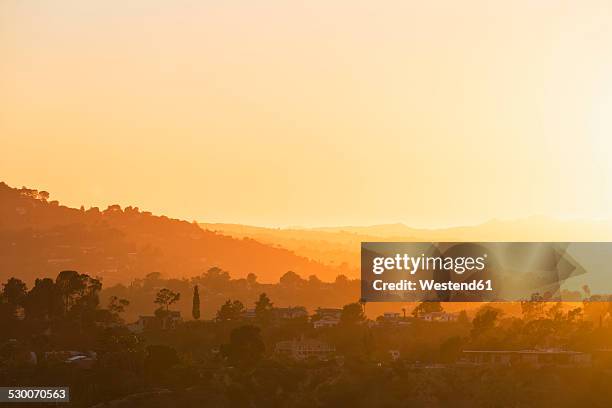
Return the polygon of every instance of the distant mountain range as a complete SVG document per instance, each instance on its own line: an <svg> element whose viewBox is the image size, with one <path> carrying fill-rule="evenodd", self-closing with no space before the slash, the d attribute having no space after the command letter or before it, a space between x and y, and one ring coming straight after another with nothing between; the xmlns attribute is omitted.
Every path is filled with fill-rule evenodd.
<svg viewBox="0 0 612 408"><path fill-rule="evenodd" d="M269 228L248 226L236 224L199 224L204 228L237 238L251 238L270 245L279 245L296 253L330 265L338 265L343 264L351 270L359 267L360 242L375 241L455 242L468 241L528 241L536 242L561 241L573 242L580 241L612 241L612 223L608 221L597 222L587 221L560 221L544 217L530 217L517 220L493 220L479 225L438 229L422 229L412 228L400 223L369 226L355 226L308 228Z"/></svg>
<svg viewBox="0 0 612 408"><path fill-rule="evenodd" d="M59 271L72 269L103 278L105 286L128 282L152 272L160 272L166 276L176 278L196 276L214 266L227 270L232 277L239 278L253 272L261 282L274 283L290 269L305 278L313 274L326 281L334 280L340 273L352 278L359 278L359 252L361 241L612 241L612 225L608 222L562 222L540 217L511 221L492 221L476 226L441 229L415 229L402 224L393 224L359 227L292 228L284 229L257 227L234 224L197 224L155 215L131 206L123 208L116 204L103 210L96 208L70 208L50 199L49 193L27 188L12 188L0 182L0 281L16 276L30 283L37 277L56 276Z"/></svg>

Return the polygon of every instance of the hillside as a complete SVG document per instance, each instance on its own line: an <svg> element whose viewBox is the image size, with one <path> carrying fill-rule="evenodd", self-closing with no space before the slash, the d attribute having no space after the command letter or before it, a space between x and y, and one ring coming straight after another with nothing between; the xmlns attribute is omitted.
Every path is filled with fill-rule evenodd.
<svg viewBox="0 0 612 408"><path fill-rule="evenodd" d="M29 283L39 276L56 276L59 271L72 269L103 278L105 286L142 277L151 272L160 272L169 277L196 276L214 265L229 271L236 277L243 277L250 273L256 274L261 282L276 282L286 271L291 270L305 277L313 274L324 280L333 280L338 274L348 272L338 268L333 268L297 255L289 250L266 245L249 238L238 239L203 229L196 224L151 214L136 207L121 208L118 204L101 211L97 208L83 209L69 208L49 199L49 193L25 188L17 189L0 182L0 281L16 275Z"/></svg>

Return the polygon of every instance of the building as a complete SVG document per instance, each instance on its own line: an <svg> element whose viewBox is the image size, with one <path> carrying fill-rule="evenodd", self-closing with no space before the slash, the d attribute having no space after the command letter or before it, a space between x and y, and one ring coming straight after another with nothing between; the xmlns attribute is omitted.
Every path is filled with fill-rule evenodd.
<svg viewBox="0 0 612 408"><path fill-rule="evenodd" d="M311 318L314 328L317 329L329 327L333 327L339 324L341 317L342 309L330 308L317 308L314 315Z"/></svg>
<svg viewBox="0 0 612 408"><path fill-rule="evenodd" d="M441 312L434 312L426 313L420 316L420 319L425 321L432 322L454 322L458 320L458 315L453 313L448 313L443 311Z"/></svg>
<svg viewBox="0 0 612 408"><path fill-rule="evenodd" d="M314 339L303 339L277 342L275 348L275 354L288 357L297 360L311 359L326 360L335 352L335 347L332 346L322 341Z"/></svg>
<svg viewBox="0 0 612 408"><path fill-rule="evenodd" d="M384 312L383 317L383 319L388 320L399 320L400 318L400 313L396 312Z"/></svg>
<svg viewBox="0 0 612 408"><path fill-rule="evenodd" d="M165 329L174 329L177 325L183 321L181 315L180 311L168 311L166 317L165 315L162 319L162 328Z"/></svg>
<svg viewBox="0 0 612 408"><path fill-rule="evenodd" d="M293 319L303 317L307 317L308 315L307 311L306 311L305 307L301 306L295 306L297 307L275 308L272 309L273 316L277 319L284 320Z"/></svg>
<svg viewBox="0 0 612 408"><path fill-rule="evenodd" d="M463 357L461 362L473 365L528 365L536 367L547 366L567 367L580 366L591 366L591 354L574 351L551 349L544 350L469 350L463 351Z"/></svg>
<svg viewBox="0 0 612 408"><path fill-rule="evenodd" d="M375 320L377 325L408 325L410 324L400 313L396 312L385 312Z"/></svg>
<svg viewBox="0 0 612 408"><path fill-rule="evenodd" d="M332 317L332 318L340 320L340 318L342 313L342 309L332 308L317 308L313 317L319 318L328 317Z"/></svg>
<svg viewBox="0 0 612 408"><path fill-rule="evenodd" d="M332 327L339 325L340 319L332 316L325 316L313 322L314 329L318 329Z"/></svg>
<svg viewBox="0 0 612 408"><path fill-rule="evenodd" d="M138 320L135 322L127 325L128 329L132 332L137 333L141 333L145 331L152 330L158 330L162 328L161 320L156 316L148 315L146 316L139 316Z"/></svg>
<svg viewBox="0 0 612 408"><path fill-rule="evenodd" d="M256 318L256 312L254 308L250 309L247 309L245 310L243 315L245 319L251 320Z"/></svg>
<svg viewBox="0 0 612 408"><path fill-rule="evenodd" d="M17 365L36 365L38 362L37 354L24 346L24 344L20 343L15 339L10 339L4 343L0 343L0 365L9 361Z"/></svg>
<svg viewBox="0 0 612 408"><path fill-rule="evenodd" d="M401 355L399 350L395 350L391 349L392 350L388 350L388 352L390 356L391 360L396 361L400 358Z"/></svg>
<svg viewBox="0 0 612 408"><path fill-rule="evenodd" d="M162 317L153 315L139 316L137 321L127 326L129 330L135 333L141 333L145 331L151 330L174 329L182 320L181 313L178 311L168 311L166 315Z"/></svg>

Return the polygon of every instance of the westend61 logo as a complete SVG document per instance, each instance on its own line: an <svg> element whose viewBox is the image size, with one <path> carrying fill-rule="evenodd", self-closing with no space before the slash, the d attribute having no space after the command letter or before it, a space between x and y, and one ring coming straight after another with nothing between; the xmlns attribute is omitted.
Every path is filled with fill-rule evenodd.
<svg viewBox="0 0 612 408"><path fill-rule="evenodd" d="M419 270L441 270L452 271L460 275L466 272L477 271L481 271L485 269L485 261L488 255L484 254L479 257L457 257L425 256L425 254L416 257L406 254L397 254L393 257L375 257L373 261L372 273L379 275L388 270L403 270L409 272L412 276Z"/></svg>
<svg viewBox="0 0 612 408"><path fill-rule="evenodd" d="M604 265L609 263L591 261L612 258L612 243L492 242L426 242L422 243L406 242L363 242L361 248L361 285L362 299L367 302L464 301L477 302L530 300L534 295L546 295L549 300L563 300L562 295L570 293L573 287L570 283L578 288L591 282L583 277L587 272L581 264ZM605 277L605 271L594 269L588 271Z"/></svg>

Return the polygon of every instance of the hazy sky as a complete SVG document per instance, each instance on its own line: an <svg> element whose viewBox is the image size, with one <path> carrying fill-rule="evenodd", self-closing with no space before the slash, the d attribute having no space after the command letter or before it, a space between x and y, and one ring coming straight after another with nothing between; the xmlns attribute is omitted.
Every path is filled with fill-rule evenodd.
<svg viewBox="0 0 612 408"><path fill-rule="evenodd" d="M402 222L416 226L442 226L540 214L559 217L600 218L612 217L612 3L608 1L304 1L112 1L2 0L0 6L0 179L11 185L45 189L63 203L74 206L136 205L148 210L190 220L275 225L327 225Z"/></svg>

